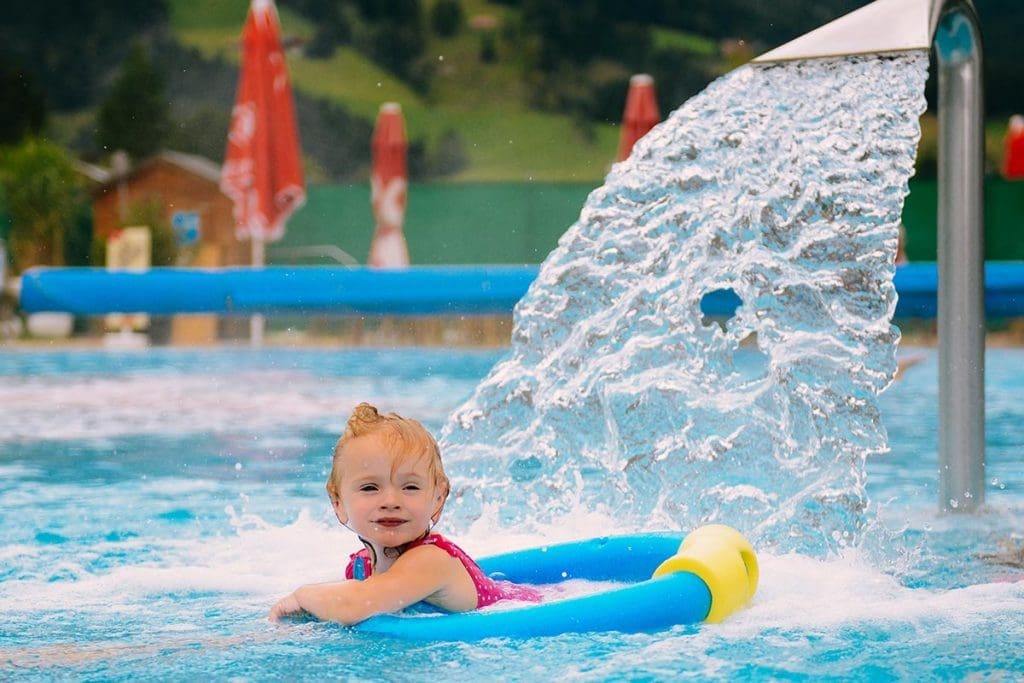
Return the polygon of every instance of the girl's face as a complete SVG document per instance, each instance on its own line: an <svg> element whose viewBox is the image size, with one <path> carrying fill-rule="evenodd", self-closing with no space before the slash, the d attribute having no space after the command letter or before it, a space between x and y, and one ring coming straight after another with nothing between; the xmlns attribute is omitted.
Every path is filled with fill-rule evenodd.
<svg viewBox="0 0 1024 683"><path fill-rule="evenodd" d="M403 545L422 537L441 514L442 497L429 470L430 457L406 457L394 452L373 433L347 441L342 450L342 477L334 507L339 520L368 541L385 548Z"/></svg>

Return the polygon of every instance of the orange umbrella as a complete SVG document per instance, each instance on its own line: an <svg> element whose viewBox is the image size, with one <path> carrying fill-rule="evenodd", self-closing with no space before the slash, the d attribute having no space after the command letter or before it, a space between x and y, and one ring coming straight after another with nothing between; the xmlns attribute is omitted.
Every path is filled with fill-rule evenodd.
<svg viewBox="0 0 1024 683"><path fill-rule="evenodd" d="M385 103L380 108L372 139L373 168L371 178L371 200L376 226L370 250L368 262L371 267L388 268L401 268L409 265L409 255L402 228L407 202L407 143L403 118L398 103Z"/></svg>
<svg viewBox="0 0 1024 683"><path fill-rule="evenodd" d="M236 237L253 239L253 265L263 265L263 242L279 240L283 236L286 220L304 202L306 197L300 149L294 108L285 59L281 43L279 22L273 0L252 0L242 35L242 59L238 92L233 110L221 180L221 190L234 201Z"/></svg>
<svg viewBox="0 0 1024 683"><path fill-rule="evenodd" d="M1003 165L1003 176L1008 179L1024 179L1024 116L1014 115L1010 119L1005 141L1005 151Z"/></svg>
<svg viewBox="0 0 1024 683"><path fill-rule="evenodd" d="M621 129L618 156L617 160L622 161L629 157L635 142L645 135L648 131L660 122L660 115L655 95L654 80L649 74L637 74L631 77Z"/></svg>

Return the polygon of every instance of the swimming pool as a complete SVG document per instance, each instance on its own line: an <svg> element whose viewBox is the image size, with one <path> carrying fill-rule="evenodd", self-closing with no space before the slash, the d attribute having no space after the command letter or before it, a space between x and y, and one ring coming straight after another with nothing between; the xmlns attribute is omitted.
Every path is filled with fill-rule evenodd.
<svg viewBox="0 0 1024 683"><path fill-rule="evenodd" d="M721 678L962 679L978 672L1024 676L1024 582L1006 582L1024 569L980 556L1010 554L999 542L1020 543L1024 519L1024 400L1024 350L988 351L988 509L974 516L939 516L936 511L936 353L905 348L903 355L921 360L880 397L892 452L868 459L869 527L862 544L831 559L761 553L762 585L751 607L725 622L644 635L592 634L460 645L400 642L317 623L274 625L264 619L271 603L299 583L337 578L356 543L333 519L323 489L331 448L351 405L363 399L421 418L435 431L500 357L500 353L434 351L248 350L181 351L160 349L138 353L14 351L0 353L0 666L4 679L81 678L110 680L214 678L244 680L329 677L376 680L485 679L663 680ZM475 555L576 538L636 530L636 525L580 509L537 531L498 528L484 517L457 538Z"/></svg>

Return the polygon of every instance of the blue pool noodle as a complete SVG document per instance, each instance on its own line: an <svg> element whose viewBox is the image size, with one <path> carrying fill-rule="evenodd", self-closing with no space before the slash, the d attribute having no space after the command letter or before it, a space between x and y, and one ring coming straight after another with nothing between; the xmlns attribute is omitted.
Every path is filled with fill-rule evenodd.
<svg viewBox="0 0 1024 683"><path fill-rule="evenodd" d="M711 593L703 580L687 571L653 579L649 578L659 564L678 550L681 537L652 534L641 534L587 540L519 551L483 559L478 563L489 576L518 583L553 584L572 579L622 582L624 586L563 600L548 596L543 603L511 608L495 607L465 613L417 616L383 615L366 620L355 627L359 631L418 640L455 641L474 641L493 637L528 638L575 632L617 631L625 633L652 632L703 621L710 611Z"/></svg>

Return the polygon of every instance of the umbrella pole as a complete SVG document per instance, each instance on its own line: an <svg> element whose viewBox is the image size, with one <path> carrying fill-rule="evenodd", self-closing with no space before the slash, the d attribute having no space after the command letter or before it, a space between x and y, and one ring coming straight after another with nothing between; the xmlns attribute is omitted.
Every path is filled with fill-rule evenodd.
<svg viewBox="0 0 1024 683"><path fill-rule="evenodd" d="M253 348L262 348L263 342L265 320L262 314L257 313L250 317L250 346ZM262 268L265 264L265 244L261 235L254 235L251 240L252 256L252 268Z"/></svg>

